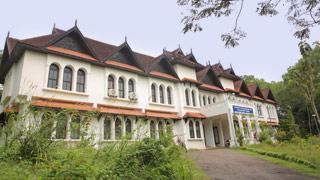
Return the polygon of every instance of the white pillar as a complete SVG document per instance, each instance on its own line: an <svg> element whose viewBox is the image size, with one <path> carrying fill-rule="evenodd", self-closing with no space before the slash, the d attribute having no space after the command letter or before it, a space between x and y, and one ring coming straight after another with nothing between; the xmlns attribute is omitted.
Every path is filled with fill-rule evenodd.
<svg viewBox="0 0 320 180"><path fill-rule="evenodd" d="M228 110L228 115L227 117L229 129L230 139L230 147L238 145L237 144L236 134L233 121L233 117L230 107Z"/></svg>
<svg viewBox="0 0 320 180"><path fill-rule="evenodd" d="M250 117L248 115L246 118L248 126L249 138L249 143L252 143L254 140L253 131L252 130Z"/></svg>
<svg viewBox="0 0 320 180"><path fill-rule="evenodd" d="M219 128L218 128L220 136L219 135L220 139L220 144L223 146L225 146L225 144L223 132L222 120L220 120L219 123Z"/></svg>
<svg viewBox="0 0 320 180"><path fill-rule="evenodd" d="M242 122L242 117L243 116L239 115L237 116L239 125L240 133L241 133L244 138L245 136Z"/></svg>
<svg viewBox="0 0 320 180"><path fill-rule="evenodd" d="M76 89L77 77L77 71L75 70L73 71L72 80L72 91L74 91L75 93Z"/></svg>

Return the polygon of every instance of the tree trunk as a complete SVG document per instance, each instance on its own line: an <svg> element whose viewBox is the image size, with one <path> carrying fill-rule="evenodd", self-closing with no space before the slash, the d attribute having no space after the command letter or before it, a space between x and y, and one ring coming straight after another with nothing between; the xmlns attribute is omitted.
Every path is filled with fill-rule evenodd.
<svg viewBox="0 0 320 180"><path fill-rule="evenodd" d="M316 107L314 100L311 101L311 106L313 110L313 111L315 114L316 119L318 124L320 124L320 121L319 114Z"/></svg>

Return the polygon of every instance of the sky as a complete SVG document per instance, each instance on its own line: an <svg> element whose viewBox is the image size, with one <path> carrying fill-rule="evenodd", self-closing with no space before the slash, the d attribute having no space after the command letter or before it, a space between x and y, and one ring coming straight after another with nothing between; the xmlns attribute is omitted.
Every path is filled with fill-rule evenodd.
<svg viewBox="0 0 320 180"><path fill-rule="evenodd" d="M118 45L124 42L126 37L131 48L135 51L154 56L160 55L164 49L173 50L180 46L185 53L189 53L191 48L198 62L205 64L209 61L212 65L220 61L225 68L232 66L237 75L254 75L259 78L263 78L268 81L279 81L289 66L294 65L300 57L298 46L299 41L293 37L294 27L287 22L284 11L274 18L264 17L259 17L255 11L259 1L245 1L243 12L239 21L239 26L247 33L247 37L240 42L240 46L233 48L225 48L220 35L230 31L234 23L235 15L228 18L209 18L202 22L204 30L200 32L183 34L181 20L187 9L177 5L176 0L107 0L92 0L88 1L82 0L57 0L53 1L43 0L31 0L25 1L13 0L1 1L0 15L2 19L0 31L0 49L3 49L6 36L9 30L11 37L22 39L51 33L54 22L58 28L67 30L73 27L76 19L78 27L85 36L111 44ZM320 40L320 29L313 31L309 43Z"/></svg>

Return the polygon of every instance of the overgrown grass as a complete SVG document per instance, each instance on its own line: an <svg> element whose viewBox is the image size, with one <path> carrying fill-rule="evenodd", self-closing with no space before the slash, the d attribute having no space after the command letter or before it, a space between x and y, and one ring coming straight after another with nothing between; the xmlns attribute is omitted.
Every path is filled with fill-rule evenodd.
<svg viewBox="0 0 320 180"><path fill-rule="evenodd" d="M281 142L273 144L262 144L248 145L247 148L262 152L266 152L267 154L263 155L256 152L249 152L243 149L238 149L242 152L262 158L273 162L280 165L290 168L309 175L320 177L320 137L311 137L307 139L303 139L296 137L298 138L294 138L289 142ZM304 161L312 163L316 167L314 168L309 167L302 163L289 161L292 159L300 159ZM280 158L271 157L267 155L268 154L273 154L286 155L288 160L284 160Z"/></svg>
<svg viewBox="0 0 320 180"><path fill-rule="evenodd" d="M184 149L174 144L171 138L167 137L160 140L155 140L148 138L141 141L130 143L124 140L116 144L109 144L98 150L88 146L68 147L64 144L59 143L49 150L48 160L34 163L34 162L17 157L17 158L8 157L8 153L4 149L0 149L0 173L2 179L191 179L205 179L205 176L201 170L199 170L192 160L188 157Z"/></svg>

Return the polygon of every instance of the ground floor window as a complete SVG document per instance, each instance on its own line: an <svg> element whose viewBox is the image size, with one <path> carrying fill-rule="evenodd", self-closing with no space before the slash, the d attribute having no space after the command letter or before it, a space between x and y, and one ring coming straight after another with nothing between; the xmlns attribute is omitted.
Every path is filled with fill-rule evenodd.
<svg viewBox="0 0 320 180"><path fill-rule="evenodd" d="M115 139L117 140L121 139L122 135L122 126L121 119L120 118L116 118L115 123Z"/></svg>
<svg viewBox="0 0 320 180"><path fill-rule="evenodd" d="M196 138L201 138L201 124L200 120L198 120L190 119L188 122L189 132L189 136L191 139Z"/></svg>
<svg viewBox="0 0 320 180"><path fill-rule="evenodd" d="M107 115L103 123L103 139L106 140L114 140L112 139L119 140L124 136L127 138L132 139L133 137L133 126L135 122L133 118L123 116L119 116Z"/></svg>
<svg viewBox="0 0 320 180"><path fill-rule="evenodd" d="M111 138L111 121L110 117L107 117L104 121L104 139L106 140L110 140Z"/></svg>
<svg viewBox="0 0 320 180"><path fill-rule="evenodd" d="M71 139L80 139L80 122L81 118L80 115L76 115L71 118L70 129L70 133L71 133L70 135Z"/></svg>
<svg viewBox="0 0 320 180"><path fill-rule="evenodd" d="M158 138L159 138L167 134L168 133L172 134L172 127L173 121L171 120L165 119L161 119L163 120L150 120L149 128L150 136L150 137L155 139Z"/></svg>
<svg viewBox="0 0 320 180"><path fill-rule="evenodd" d="M56 123L56 133L55 138L58 139L65 139L67 138L67 134L68 120L68 116L64 115L61 115L61 117L59 117L57 122Z"/></svg>

